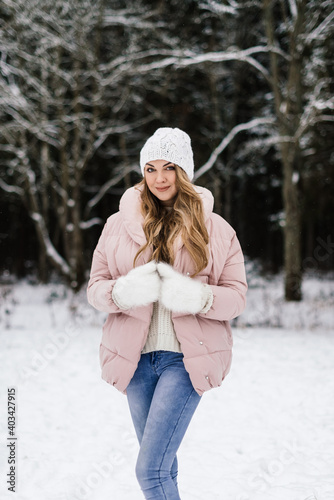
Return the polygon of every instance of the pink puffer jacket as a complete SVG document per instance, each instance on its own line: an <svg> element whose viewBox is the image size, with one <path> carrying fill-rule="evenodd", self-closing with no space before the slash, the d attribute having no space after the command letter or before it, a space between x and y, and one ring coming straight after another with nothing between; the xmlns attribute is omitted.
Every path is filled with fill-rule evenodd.
<svg viewBox="0 0 334 500"><path fill-rule="evenodd" d="M201 395L207 390L219 386L230 369L232 354L232 336L229 321L239 315L245 307L245 297L247 288L243 255L234 230L223 218L213 212L213 195L205 188L194 186L203 201L206 223L210 238L209 249L209 265L194 278L212 286L214 297L213 305L208 312L195 315L182 313L172 313L174 328L184 356L184 364L196 391ZM134 187L127 190L121 198L120 211L110 217L106 223L94 253L87 293L89 303L98 310L109 313L103 328L103 333L100 348L100 360L102 371L102 378L125 394L128 385L135 371L146 341L153 309L153 305L134 308L126 311L118 309L111 299L111 291L116 279L128 273L133 267L133 261L138 249L146 242L142 226L142 216L140 210L140 191ZM194 268L192 261L180 238L175 241L174 253L175 257L173 268L183 274L193 274ZM137 265L142 265L150 260L151 251L148 249L139 259Z"/></svg>

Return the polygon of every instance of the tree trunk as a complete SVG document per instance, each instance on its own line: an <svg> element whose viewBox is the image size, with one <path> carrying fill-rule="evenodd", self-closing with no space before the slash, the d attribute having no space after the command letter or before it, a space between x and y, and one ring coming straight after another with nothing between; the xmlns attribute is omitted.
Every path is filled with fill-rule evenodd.
<svg viewBox="0 0 334 500"><path fill-rule="evenodd" d="M270 62L271 82L274 98L279 135L281 139L278 145L281 155L283 170L282 195L285 215L284 238L285 300L290 301L300 301L302 297L301 289L302 281L301 254L301 223L299 181L301 166L299 143L294 135L298 127L302 111L302 56L298 41L304 25L305 0L298 3L296 18L290 33L289 58L288 67L285 74L281 74L279 63L279 57L274 51L270 51ZM263 0L265 28L269 47L273 48L277 45L274 32L273 3L269 0ZM292 139L287 141L287 137Z"/></svg>
<svg viewBox="0 0 334 500"><path fill-rule="evenodd" d="M302 297L301 289L302 281L301 254L301 225L300 200L298 184L298 170L295 166L294 162L289 158L289 148L283 145L281 149L283 166L283 197L285 212L284 237L284 257L285 279L285 297L287 301L300 301Z"/></svg>

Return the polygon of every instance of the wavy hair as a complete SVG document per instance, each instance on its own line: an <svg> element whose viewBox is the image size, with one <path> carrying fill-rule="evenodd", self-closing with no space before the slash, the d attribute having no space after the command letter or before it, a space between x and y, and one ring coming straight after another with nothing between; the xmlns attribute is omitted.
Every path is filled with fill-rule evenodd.
<svg viewBox="0 0 334 500"><path fill-rule="evenodd" d="M143 252L151 245L153 249L151 260L162 261L173 265L174 259L173 244L180 233L182 240L195 265L195 272L192 277L196 275L208 265L208 250L209 236L205 225L203 205L200 196L195 190L186 173L179 167L175 164L177 194L173 208L169 211L164 206L160 204L158 198L151 193L144 178L136 187L141 190L141 209L144 219L143 228L146 238L146 242L138 251L134 260L134 266L139 255Z"/></svg>

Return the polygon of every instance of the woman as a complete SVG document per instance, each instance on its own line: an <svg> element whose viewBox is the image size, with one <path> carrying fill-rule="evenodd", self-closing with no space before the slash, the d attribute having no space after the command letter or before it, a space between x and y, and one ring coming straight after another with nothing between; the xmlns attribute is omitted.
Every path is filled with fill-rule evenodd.
<svg viewBox="0 0 334 500"><path fill-rule="evenodd" d="M213 212L213 196L207 189L191 184L194 169L193 156L189 135L177 128L160 128L147 141L140 153L140 163L143 179L138 185L127 190L121 199L119 212L108 219L94 253L88 291L88 300L96 309L110 313L104 326L100 352L102 378L127 395L131 415L140 445L136 469L137 478L146 499L180 500L177 483L177 462L176 453L203 393L211 388L219 386L229 371L231 363L232 336L228 321L240 314L245 306L246 284L243 255L234 230L225 220Z"/></svg>

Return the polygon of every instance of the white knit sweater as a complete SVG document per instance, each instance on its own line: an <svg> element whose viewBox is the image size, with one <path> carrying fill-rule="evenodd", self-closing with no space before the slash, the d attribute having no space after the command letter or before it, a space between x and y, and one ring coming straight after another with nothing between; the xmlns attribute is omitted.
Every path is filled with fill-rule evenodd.
<svg viewBox="0 0 334 500"><path fill-rule="evenodd" d="M176 336L172 320L172 311L166 308L159 302L155 302L153 305L153 311L150 325L147 340L141 353L146 353L159 350L178 352L182 352L180 344ZM205 304L200 313L206 313L211 308L213 301L213 295L211 287L208 285L204 285L206 293Z"/></svg>
<svg viewBox="0 0 334 500"><path fill-rule="evenodd" d="M146 353L159 350L178 352L182 352L179 341L176 336L171 316L171 311L167 309L159 302L155 302L153 305L153 312L150 325L147 339L144 347L141 353Z"/></svg>

